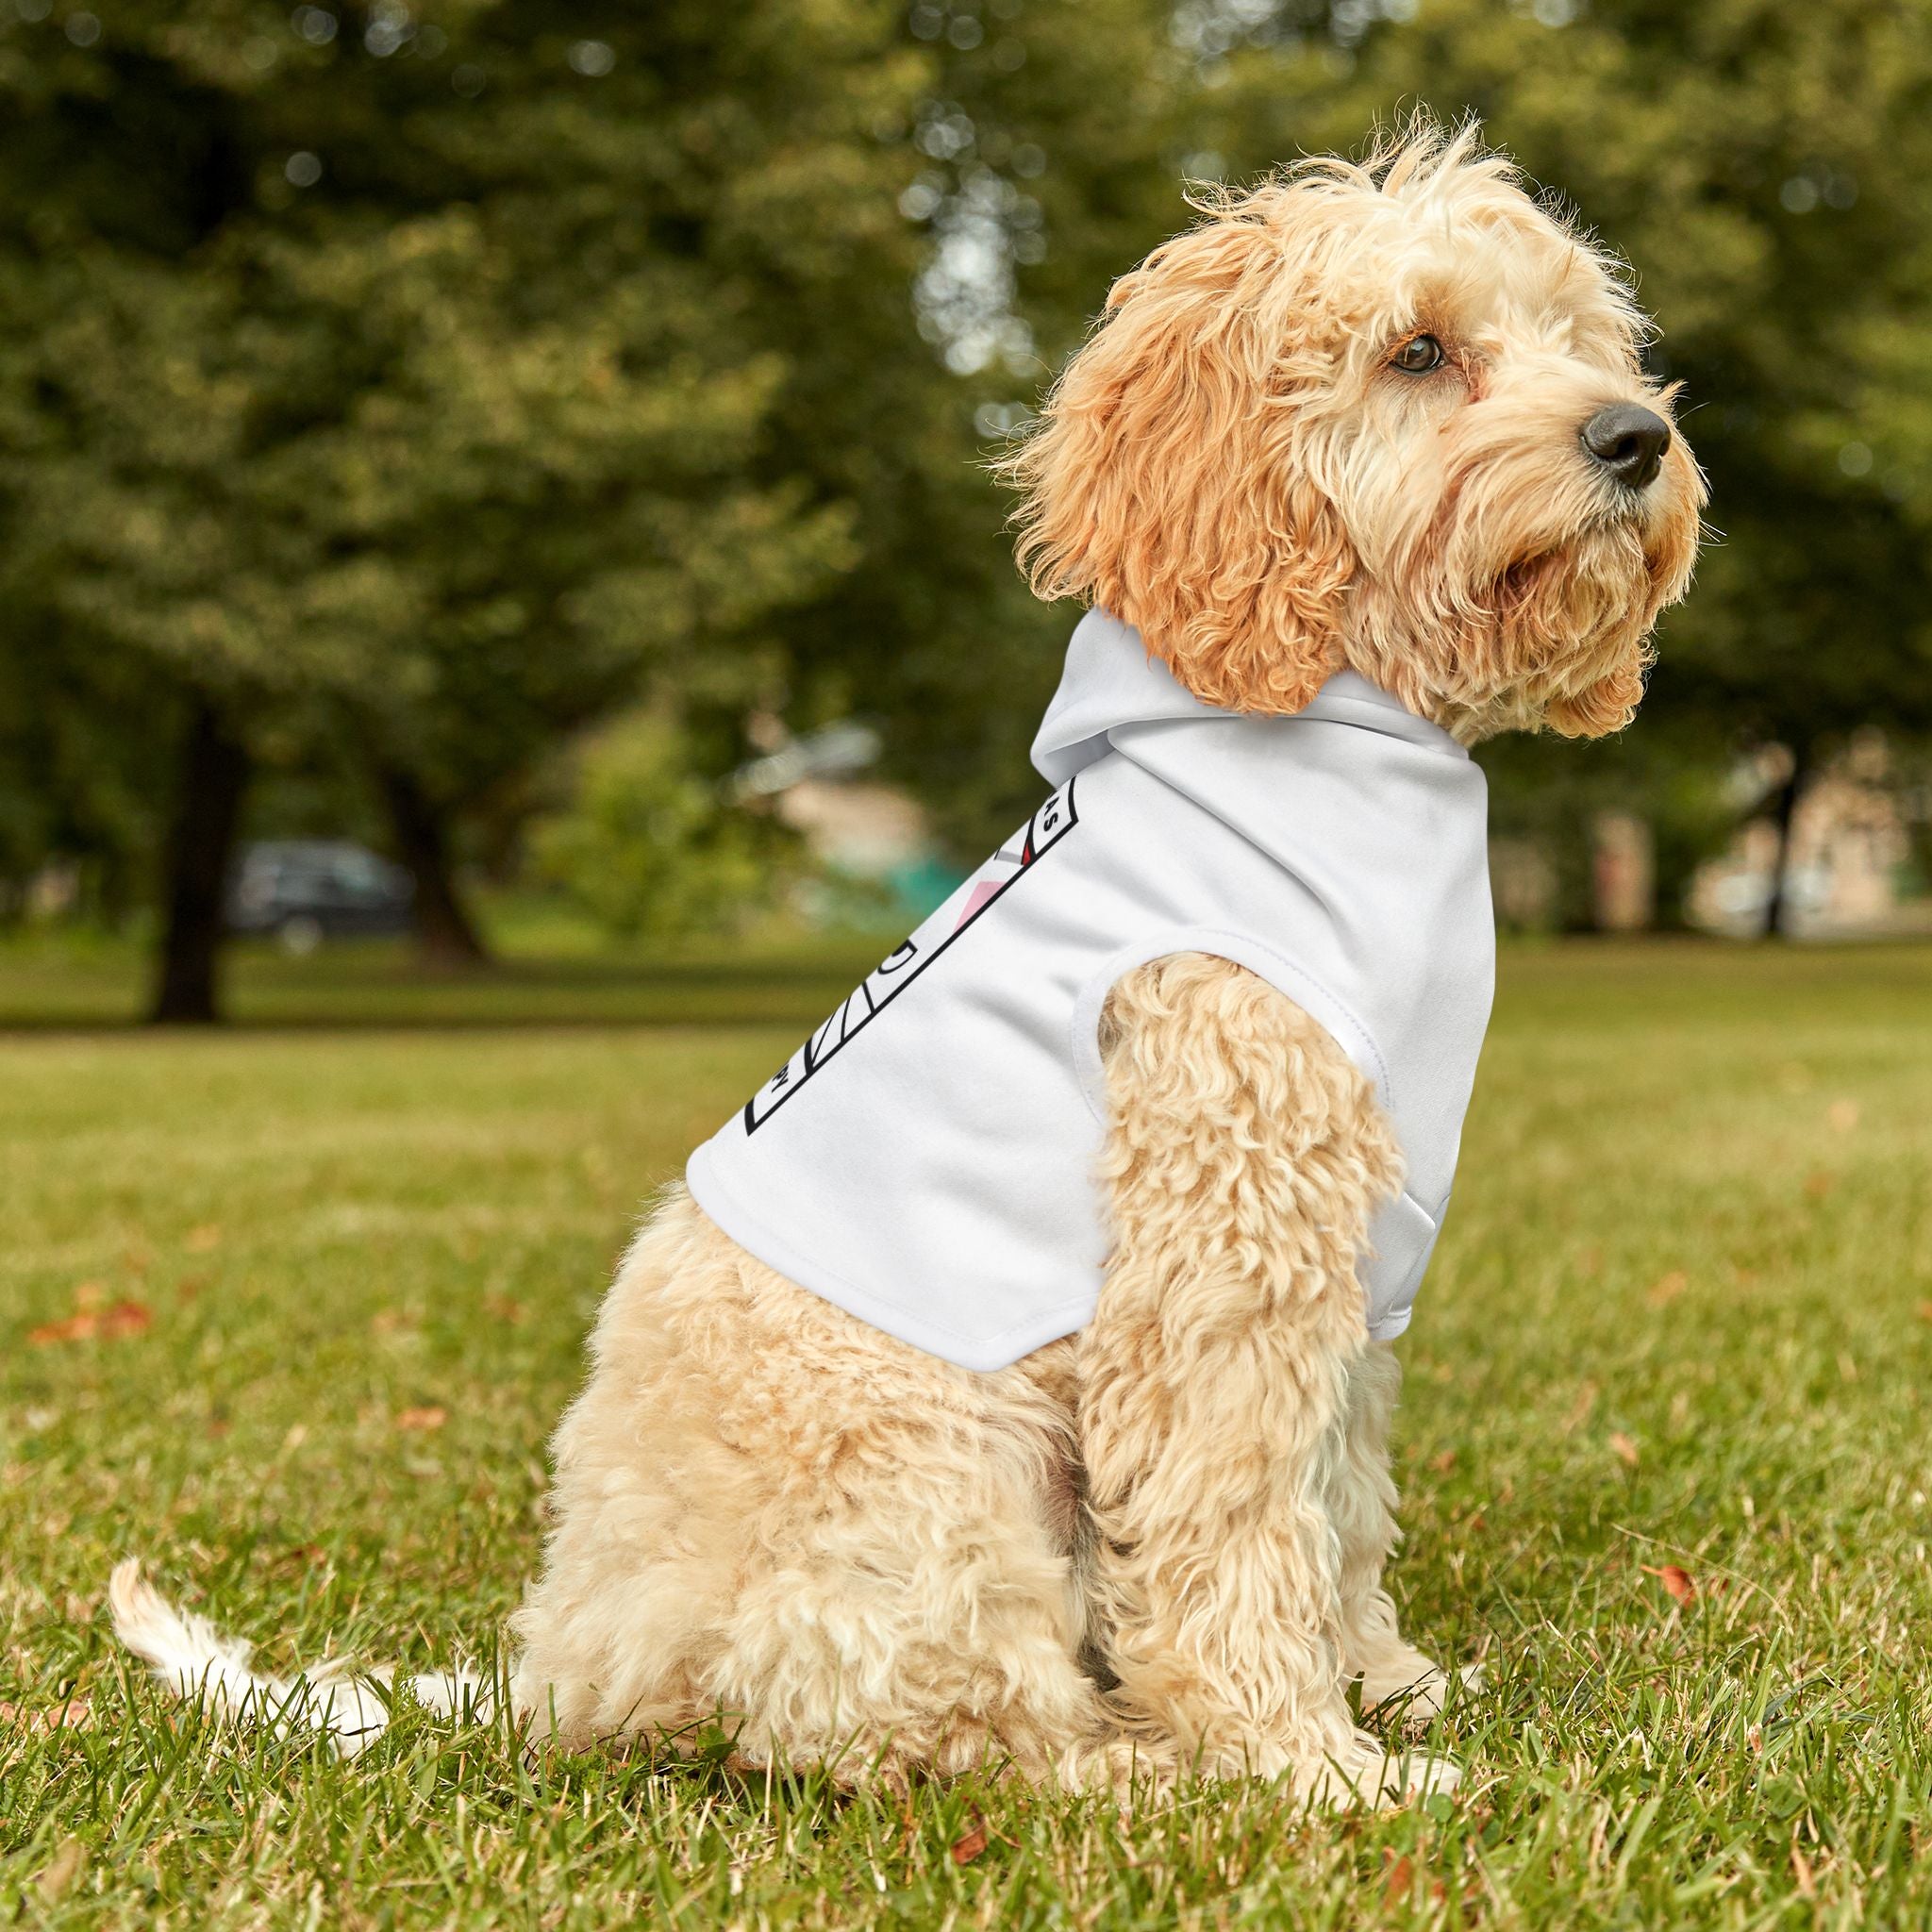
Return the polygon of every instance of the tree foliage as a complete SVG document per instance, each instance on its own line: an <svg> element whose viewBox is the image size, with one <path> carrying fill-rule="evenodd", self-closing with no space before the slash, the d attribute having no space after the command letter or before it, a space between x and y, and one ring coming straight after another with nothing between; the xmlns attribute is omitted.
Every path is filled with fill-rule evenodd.
<svg viewBox="0 0 1932 1932"><path fill-rule="evenodd" d="M616 721L578 746L569 803L534 822L531 843L538 868L606 930L622 938L669 938L732 928L775 905L783 888L804 875L800 842L774 817L721 801L709 775L693 765L691 740L673 718L641 708Z"/></svg>
<svg viewBox="0 0 1932 1932"><path fill-rule="evenodd" d="M829 0L675 1L599 14L544 0L294 6L254 0L128 0L103 13L15 0L0 24L0 874L19 878L49 852L93 858L106 900L138 899L193 799L183 751L217 726L258 767L361 770L433 856L464 815L515 823L538 765L565 735L640 701L676 720L696 773L726 769L754 707L805 727L854 711L885 724L891 772L919 788L963 847L1005 827L1029 784L1023 751L1056 673L1069 613L1041 610L1017 582L985 458L1023 418L1124 268L1188 220L1183 176L1242 178L1426 104L1445 119L1470 113L1632 259L1668 331L1656 356L1711 478L1714 541L1691 602L1668 621L1653 697L1630 747L1579 753L1563 781L1534 746L1491 759L1505 817L1557 784L1706 797L1671 774L1737 745L1779 741L1804 764L1861 721L1932 732L1926 533L1932 522L1931 207L1932 9L1922 0L1708 0L1692 8L1652 0Z"/></svg>
<svg viewBox="0 0 1932 1932"><path fill-rule="evenodd" d="M512 782L564 731L660 677L740 704L776 646L772 619L857 561L855 508L773 433L804 374L784 324L801 291L904 289L917 243L894 207L905 158L870 130L919 98L924 63L877 0L651 8L591 41L564 6L469 4L419 25L399 6L286 13L220 0L133 5L103 23L76 14L0 26L0 160L13 192L0 216L0 577L12 610L8 686L37 683L25 657L43 640L60 662L125 660L168 696L126 738L210 706L254 745L342 734L454 806Z"/></svg>

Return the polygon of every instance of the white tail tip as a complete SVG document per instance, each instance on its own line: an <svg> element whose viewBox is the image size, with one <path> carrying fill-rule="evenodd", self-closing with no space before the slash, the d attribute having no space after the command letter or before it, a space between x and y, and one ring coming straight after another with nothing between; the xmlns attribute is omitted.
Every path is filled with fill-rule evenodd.
<svg viewBox="0 0 1932 1932"><path fill-rule="evenodd" d="M327 1735L340 1756L354 1757L381 1735L389 1721L389 1707L378 1687L387 1685L390 1671L350 1675L341 1660L306 1670L290 1680L261 1676L250 1670L251 1644L224 1635L204 1617L176 1609L142 1577L140 1558L127 1558L115 1567L109 1581L108 1599L115 1634L174 1692L227 1718L267 1724L277 1737L304 1731ZM411 1680L415 1696L428 1708L443 1716L460 1715L466 1704L475 1717L488 1717L494 1702L490 1686L472 1673L461 1671L421 1675Z"/></svg>

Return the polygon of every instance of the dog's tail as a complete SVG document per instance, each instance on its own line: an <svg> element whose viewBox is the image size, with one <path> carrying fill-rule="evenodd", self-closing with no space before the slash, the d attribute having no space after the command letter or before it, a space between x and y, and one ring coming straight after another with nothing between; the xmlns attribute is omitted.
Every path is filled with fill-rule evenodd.
<svg viewBox="0 0 1932 1932"><path fill-rule="evenodd" d="M113 1626L122 1643L149 1665L158 1679L178 1696L201 1702L211 1712L241 1723L265 1724L280 1737L304 1732L326 1735L341 1757L354 1757L380 1736L390 1720L391 1666L356 1674L342 1659L304 1670L291 1678L266 1677L250 1669L251 1644L224 1635L203 1616L177 1610L142 1577L140 1558L127 1558L113 1570L108 1592ZM494 1708L494 1686L472 1671L461 1669L410 1678L415 1700L440 1715L487 1718Z"/></svg>

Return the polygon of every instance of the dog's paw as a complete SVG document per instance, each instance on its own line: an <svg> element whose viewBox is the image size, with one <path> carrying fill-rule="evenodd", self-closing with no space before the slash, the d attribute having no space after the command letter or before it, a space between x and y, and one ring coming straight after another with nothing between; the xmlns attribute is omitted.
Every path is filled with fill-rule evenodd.
<svg viewBox="0 0 1932 1932"><path fill-rule="evenodd" d="M1452 1793L1460 1779L1460 1767L1445 1757L1391 1751L1379 1738L1358 1731L1341 1753L1332 1755L1318 1768L1296 1781L1297 1793L1312 1806L1328 1808L1393 1808L1437 1794Z"/></svg>
<svg viewBox="0 0 1932 1932"><path fill-rule="evenodd" d="M1363 1717L1399 1723L1409 1728L1424 1728L1439 1716L1449 1700L1452 1679L1444 1671L1417 1653L1399 1667L1364 1673L1360 1701ZM1483 1669L1478 1663L1461 1667L1454 1675L1464 1690L1476 1690L1483 1683Z"/></svg>
<svg viewBox="0 0 1932 1932"><path fill-rule="evenodd" d="M1418 1802L1438 1795L1449 1795L1457 1789L1462 1774L1460 1766L1453 1760L1437 1755L1406 1753L1388 1760L1378 1800L1388 1807Z"/></svg>

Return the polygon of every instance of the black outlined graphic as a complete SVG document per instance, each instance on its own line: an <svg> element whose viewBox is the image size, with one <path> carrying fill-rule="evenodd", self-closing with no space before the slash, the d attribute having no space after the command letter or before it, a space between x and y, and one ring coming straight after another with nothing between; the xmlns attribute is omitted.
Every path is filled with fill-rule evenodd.
<svg viewBox="0 0 1932 1932"><path fill-rule="evenodd" d="M1074 779L1041 804L1024 827L986 863L971 883L948 928L937 913L879 965L773 1077L746 1104L741 1114L746 1133L751 1134L924 972L1078 822L1074 798Z"/></svg>

